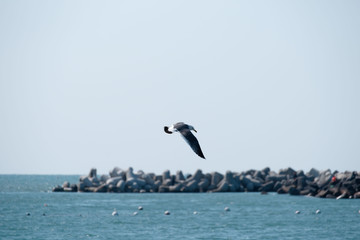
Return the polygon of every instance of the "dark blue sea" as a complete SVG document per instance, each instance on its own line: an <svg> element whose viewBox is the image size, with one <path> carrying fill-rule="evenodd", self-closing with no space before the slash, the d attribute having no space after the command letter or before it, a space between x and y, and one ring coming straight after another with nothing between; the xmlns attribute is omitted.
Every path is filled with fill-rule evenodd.
<svg viewBox="0 0 360 240"><path fill-rule="evenodd" d="M272 193L265 195L258 193L180 193L176 194L164 193L131 193L127 194L111 193L55 193L51 192L52 187L65 181L72 183L77 183L80 176L50 175L0 175L0 239L262 239L360 239L360 200L345 200L323 199L299 196L279 195ZM111 216L114 209L118 212L118 216ZM171 215L165 215L164 211L169 211ZM139 206L143 206L143 210L138 210ZM231 211L224 211L227 206ZM300 215L294 212L300 210ZM316 214L316 210L322 213Z"/></svg>

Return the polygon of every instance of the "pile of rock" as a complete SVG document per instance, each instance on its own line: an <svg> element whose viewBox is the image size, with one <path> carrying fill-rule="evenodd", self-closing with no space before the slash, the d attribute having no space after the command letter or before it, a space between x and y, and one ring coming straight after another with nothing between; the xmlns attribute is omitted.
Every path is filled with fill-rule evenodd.
<svg viewBox="0 0 360 240"><path fill-rule="evenodd" d="M277 173L267 168L260 170L250 170L242 173L227 171L224 175L217 172L203 174L201 170L197 170L193 175L189 175L185 177L182 171L177 171L175 175L171 175L169 170L164 171L162 175L158 175L151 173L145 173L141 170L135 173L131 167L126 171L116 167L107 175L97 176L96 169L91 169L90 173L86 176L81 176L78 184L72 184L65 182L62 186L58 186L53 189L54 192L116 192L120 193L127 192L159 192L161 193L170 192L260 192L264 193L271 192L276 192L280 194L303 195L325 198L360 198L360 174L357 172L346 172L340 173L336 171L332 173L330 170L320 171L312 168L306 175L302 170L296 171L291 168L282 169Z"/></svg>

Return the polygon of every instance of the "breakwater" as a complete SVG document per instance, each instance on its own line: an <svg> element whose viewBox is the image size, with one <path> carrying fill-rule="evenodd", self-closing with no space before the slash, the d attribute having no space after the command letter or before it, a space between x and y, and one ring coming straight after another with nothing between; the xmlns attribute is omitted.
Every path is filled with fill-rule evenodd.
<svg viewBox="0 0 360 240"><path fill-rule="evenodd" d="M291 168L282 169L277 172L271 171L269 167L262 170L250 170L243 172L234 172L228 171L224 174L216 172L208 173L204 173L200 170L195 171L195 173L184 176L183 171L177 171L175 175L172 175L169 170L164 171L160 176L152 173L145 173L140 170L135 173L131 167L125 171L115 166L107 175L98 176L96 168L91 169L88 175L80 177L79 181L77 184L66 182L53 188L53 192L97 192L136 193L157 192L161 193L172 192L260 192L264 194L268 192L276 192L279 194L302 195L324 198L356 198L360 199L360 173L355 171L351 172L340 172L336 171L332 172L330 170L320 171L313 168L309 172L305 173L301 170L296 171Z"/></svg>

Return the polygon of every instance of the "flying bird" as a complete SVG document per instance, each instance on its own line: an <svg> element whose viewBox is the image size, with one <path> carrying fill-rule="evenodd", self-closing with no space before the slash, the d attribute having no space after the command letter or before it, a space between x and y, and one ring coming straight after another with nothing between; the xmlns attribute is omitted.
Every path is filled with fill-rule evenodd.
<svg viewBox="0 0 360 240"><path fill-rule="evenodd" d="M205 159L205 158L204 154L203 154L198 141L195 136L191 133L191 130L197 132L192 125L188 125L182 122L177 122L179 123L174 124L169 127L168 126L164 126L164 131L169 134L171 134L174 132L179 132L182 134L181 135L190 146L195 153L202 158Z"/></svg>

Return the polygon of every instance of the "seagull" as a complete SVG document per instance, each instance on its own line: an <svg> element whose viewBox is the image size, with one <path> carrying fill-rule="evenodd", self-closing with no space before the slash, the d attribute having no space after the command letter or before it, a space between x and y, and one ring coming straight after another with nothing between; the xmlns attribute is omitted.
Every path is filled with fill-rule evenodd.
<svg viewBox="0 0 360 240"><path fill-rule="evenodd" d="M182 122L177 122L179 123L174 124L169 127L168 126L164 126L164 131L169 134L171 134L174 132L180 132L182 136L185 140L190 146L195 153L202 158L205 159L205 157L203 154L198 141L195 136L191 133L191 130L197 132L192 125L188 125Z"/></svg>
<svg viewBox="0 0 360 240"><path fill-rule="evenodd" d="M116 210L116 208L115 208L112 214L112 216L118 216L118 212Z"/></svg>

